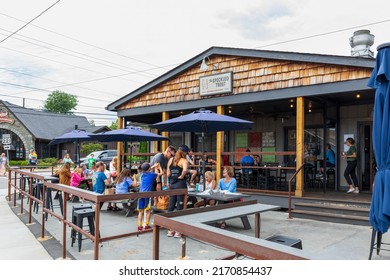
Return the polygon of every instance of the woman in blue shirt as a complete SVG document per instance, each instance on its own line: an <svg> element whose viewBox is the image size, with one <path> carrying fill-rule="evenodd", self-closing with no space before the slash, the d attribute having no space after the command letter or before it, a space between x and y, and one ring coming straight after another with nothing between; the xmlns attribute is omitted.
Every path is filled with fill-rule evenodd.
<svg viewBox="0 0 390 280"><path fill-rule="evenodd" d="M223 190L227 190L230 192L236 192L237 183L235 178L234 177L234 171L233 167L229 166L226 166L223 170L223 178L220 179L218 185L218 189Z"/></svg>
<svg viewBox="0 0 390 280"><path fill-rule="evenodd" d="M220 179L218 185L218 189L221 190L227 190L230 192L235 193L236 191L237 183L235 178L234 177L234 171L233 167L229 166L225 166L223 170L223 178ZM226 223L225 221L221 221L223 222L219 223L219 227L223 229L226 228Z"/></svg>

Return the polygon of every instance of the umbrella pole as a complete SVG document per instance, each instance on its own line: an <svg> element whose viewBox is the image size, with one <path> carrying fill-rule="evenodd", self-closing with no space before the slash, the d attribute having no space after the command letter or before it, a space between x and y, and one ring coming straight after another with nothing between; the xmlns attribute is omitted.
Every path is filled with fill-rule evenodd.
<svg viewBox="0 0 390 280"><path fill-rule="evenodd" d="M204 132L202 132L202 175L201 175L203 179L203 190L205 190L206 181L205 180L205 162L204 153L205 149L204 138Z"/></svg>

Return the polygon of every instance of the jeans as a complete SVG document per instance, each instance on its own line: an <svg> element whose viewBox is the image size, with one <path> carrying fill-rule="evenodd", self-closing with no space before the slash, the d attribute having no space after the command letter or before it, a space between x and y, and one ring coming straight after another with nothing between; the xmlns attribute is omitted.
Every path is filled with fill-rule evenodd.
<svg viewBox="0 0 390 280"><path fill-rule="evenodd" d="M344 173L344 176L346 180L349 185L352 185L352 181L354 186L354 187L358 187L358 180L356 174L357 160L353 160L355 161L347 161L347 166Z"/></svg>

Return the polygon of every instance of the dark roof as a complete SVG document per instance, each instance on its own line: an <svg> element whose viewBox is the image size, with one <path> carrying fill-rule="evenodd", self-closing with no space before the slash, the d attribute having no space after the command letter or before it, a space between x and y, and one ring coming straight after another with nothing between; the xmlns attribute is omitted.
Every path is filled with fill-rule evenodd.
<svg viewBox="0 0 390 280"><path fill-rule="evenodd" d="M270 59L279 60L284 60L306 62L349 66L374 68L376 60L373 58L369 58L346 56L329 55L305 53L289 52L248 49L237 48L217 47L212 47L208 49L164 74L132 92L108 105L106 109L115 112L117 107L127 102L141 94L166 81L178 75L189 68L197 64L201 63L204 57L210 57L214 55L221 55L232 56L249 57Z"/></svg>
<svg viewBox="0 0 390 280"><path fill-rule="evenodd" d="M96 127L90 125L86 117L81 116L53 113L22 107L5 101L1 101L16 118L25 126L36 139L51 140L54 138L72 130L75 129L75 125L77 125L79 129L84 129L90 132L94 132Z"/></svg>

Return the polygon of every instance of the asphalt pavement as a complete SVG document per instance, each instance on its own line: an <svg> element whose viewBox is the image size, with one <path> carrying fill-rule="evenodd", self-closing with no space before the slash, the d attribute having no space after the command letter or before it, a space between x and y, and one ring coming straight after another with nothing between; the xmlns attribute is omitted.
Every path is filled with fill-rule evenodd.
<svg viewBox="0 0 390 280"><path fill-rule="evenodd" d="M359 226L325 222L296 218L288 219L287 213L279 211L272 211L261 214L261 238L266 238L275 235L282 235L301 240L304 251L320 260L367 260L368 256L372 229L368 226ZM32 224L28 224L28 216L26 211L20 216L20 200L17 200L17 206L13 208L13 203L6 200L7 190L7 178L0 177L0 246L0 260L46 260L61 259L62 224L53 217L49 216L46 226L45 239L41 241L41 227L39 223L41 212L33 214L34 220ZM152 260L152 234L148 233L137 237L133 236L104 242L99 254L101 260ZM125 217L125 211L114 212L105 210L105 205L101 214L101 234L117 234L129 232L137 228L137 216ZM186 259L199 260L217 259L231 254L228 250L187 238L187 255ZM180 259L181 249L180 239L166 237L166 231L162 230L160 240L160 259L171 260ZM93 243L89 240L82 240L82 250L78 252L77 246L71 247L70 237L67 243L67 259L74 260L93 260ZM238 232L253 236L254 217L250 216L249 220L252 226L252 230L243 230L240 218L227 221L227 230ZM390 260L390 252L382 250L379 255L373 254L373 260ZM383 242L390 243L390 234L383 234ZM73 203L69 201L69 211L71 211Z"/></svg>

